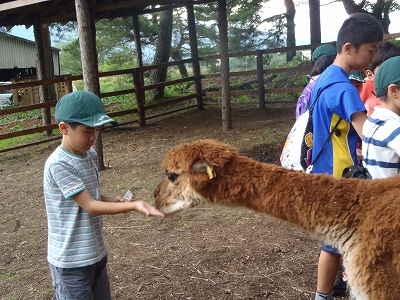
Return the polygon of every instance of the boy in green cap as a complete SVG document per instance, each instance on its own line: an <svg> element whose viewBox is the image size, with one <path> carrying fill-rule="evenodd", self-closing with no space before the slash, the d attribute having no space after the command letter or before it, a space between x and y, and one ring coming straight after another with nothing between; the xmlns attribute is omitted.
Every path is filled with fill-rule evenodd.
<svg viewBox="0 0 400 300"><path fill-rule="evenodd" d="M101 215L123 213L131 211L137 211L149 216L166 217L148 203L143 201L125 202L122 196L110 197L101 194L99 187L99 173L96 153L92 148L101 127L106 124L118 125L115 121L108 116L99 97L92 93L83 91L78 91L66 95L59 100L56 106L55 119L63 135L61 144L47 159L44 170L44 195L48 221L48 260L55 294L54 299L70 300L75 299L87 300L91 299L110 300L111 294L106 265L107 259L107 249L102 232L102 219Z"/></svg>
<svg viewBox="0 0 400 300"><path fill-rule="evenodd" d="M375 76L374 82L376 94L382 102L381 106L377 106L363 127L363 143L362 147L363 161L373 178L386 178L398 174L400 170L400 56L395 56L382 63Z"/></svg>

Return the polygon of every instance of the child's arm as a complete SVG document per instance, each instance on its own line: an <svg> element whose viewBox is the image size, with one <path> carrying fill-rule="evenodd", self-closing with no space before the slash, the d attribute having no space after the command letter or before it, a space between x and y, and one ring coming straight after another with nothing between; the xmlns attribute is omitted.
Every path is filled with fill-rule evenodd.
<svg viewBox="0 0 400 300"><path fill-rule="evenodd" d="M351 120L352 124L358 134L361 139L362 137L362 129L365 122L368 118L365 112L357 112L353 114L352 113Z"/></svg>
<svg viewBox="0 0 400 300"><path fill-rule="evenodd" d="M78 193L72 197L77 203L81 207L91 215L101 215L112 214L125 213L131 211L137 211L147 216L153 216L166 217L166 215L158 210L153 206L145 201L123 202L110 202L98 201L94 200L87 190L83 190L82 192ZM112 199L114 198L107 197L107 199Z"/></svg>
<svg viewBox="0 0 400 300"><path fill-rule="evenodd" d="M106 202L124 202L124 198L120 195L119 195L115 197L110 197L103 195L101 195L101 201Z"/></svg>

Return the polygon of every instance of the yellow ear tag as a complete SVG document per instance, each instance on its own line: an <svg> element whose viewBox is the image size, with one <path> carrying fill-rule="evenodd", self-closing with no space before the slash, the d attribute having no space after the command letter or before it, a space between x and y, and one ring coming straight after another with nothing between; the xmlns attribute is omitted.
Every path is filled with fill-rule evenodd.
<svg viewBox="0 0 400 300"><path fill-rule="evenodd" d="M214 178L215 176L216 178L216 173L212 170L210 166L207 165L207 173L209 177L210 180Z"/></svg>

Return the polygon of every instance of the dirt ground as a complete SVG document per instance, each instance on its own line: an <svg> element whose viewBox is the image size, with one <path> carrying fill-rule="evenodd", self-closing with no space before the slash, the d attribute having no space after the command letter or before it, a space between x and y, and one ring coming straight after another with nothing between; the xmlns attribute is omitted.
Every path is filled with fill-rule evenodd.
<svg viewBox="0 0 400 300"><path fill-rule="evenodd" d="M187 210L164 219L145 217L136 213L104 217L104 232L109 250L108 270L114 299L314 299L318 256L321 244L306 233L287 223L251 211L210 206ZM222 131L221 110L217 107L208 107L205 111L189 110L161 119L150 119L144 129L134 125L108 129L102 134L106 169L100 173L102 194L113 196L124 193L129 189L136 199L142 199L153 203L152 192L165 175L160 165L166 152L180 142L211 138L236 146L240 151L262 162L278 164L283 143L294 120L294 104L270 105L266 110L258 110L255 105L235 105L232 110L232 131ZM0 299L52 299L53 292L46 258L47 238L47 225L42 188L43 165L46 159L59 143L58 141L0 155L0 188L1 194L0 209L1 213L0 230Z"/></svg>

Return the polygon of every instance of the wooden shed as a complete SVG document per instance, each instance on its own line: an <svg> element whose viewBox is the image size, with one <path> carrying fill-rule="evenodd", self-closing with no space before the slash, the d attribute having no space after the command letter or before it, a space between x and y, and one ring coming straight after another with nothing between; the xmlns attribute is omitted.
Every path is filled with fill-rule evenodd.
<svg viewBox="0 0 400 300"><path fill-rule="evenodd" d="M36 47L36 43L32 41L9 34L0 32L0 81L9 81L13 78L20 77L27 77L36 76L36 66L37 62ZM60 75L60 64L59 57L60 49L51 47L51 51L54 68L54 75Z"/></svg>

